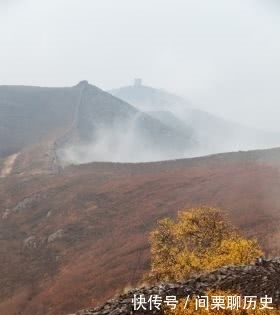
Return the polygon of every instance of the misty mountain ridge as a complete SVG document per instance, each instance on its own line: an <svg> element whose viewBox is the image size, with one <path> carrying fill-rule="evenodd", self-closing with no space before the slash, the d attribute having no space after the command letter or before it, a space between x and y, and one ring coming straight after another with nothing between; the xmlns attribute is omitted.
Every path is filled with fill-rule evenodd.
<svg viewBox="0 0 280 315"><path fill-rule="evenodd" d="M280 133L273 132L269 132L255 128L248 127L240 124L220 117L205 111L195 108L189 101L160 89L157 89L143 85L141 79L136 79L133 85L119 88L109 91L113 95L130 103L140 110L146 112L151 116L167 125L171 126L179 132L191 134L192 139L195 144L192 148L188 148L185 152L185 157L193 157L217 153L244 150L262 149L280 146Z"/></svg>
<svg viewBox="0 0 280 315"><path fill-rule="evenodd" d="M4 158L10 155L35 148L39 144L52 151L44 154L60 161L62 165L86 163L94 161L127 162L152 161L166 159L172 159L185 156L185 150L193 145L190 135L181 133L171 126L165 124L159 120L137 109L131 105L90 84L85 80L75 86L66 88L50 88L19 86L0 86L0 157Z"/></svg>
<svg viewBox="0 0 280 315"><path fill-rule="evenodd" d="M64 161L84 163L95 161L126 162L153 161L164 159L170 159L178 157L183 157L185 148L191 145L190 135L179 133L176 129L137 109L129 104L102 91L96 93L89 85L83 90L83 95L78 106L78 112L77 127L79 131L78 141L71 141L63 145L59 152L60 158Z"/></svg>
<svg viewBox="0 0 280 315"><path fill-rule="evenodd" d="M82 164L96 161L113 162L142 162L157 161L186 158L221 152L266 148L280 145L278 134L268 133L245 127L225 120L203 111L192 108L188 101L164 91L144 86L138 80L134 86L126 87L112 91L113 95L102 90L86 81L82 81L73 87L52 88L20 86L0 86L0 165L6 165L12 161L17 165L18 171L23 168L36 168L35 172L45 169L55 169L57 165L64 166L71 164ZM2 159L10 156L8 162Z"/></svg>

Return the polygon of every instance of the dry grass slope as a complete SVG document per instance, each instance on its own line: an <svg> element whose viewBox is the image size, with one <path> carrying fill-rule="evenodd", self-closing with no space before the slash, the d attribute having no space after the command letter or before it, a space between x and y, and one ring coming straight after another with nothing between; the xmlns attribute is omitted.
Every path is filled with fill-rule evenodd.
<svg viewBox="0 0 280 315"><path fill-rule="evenodd" d="M148 234L155 226L157 220L167 216L175 217L180 209L205 205L222 208L229 211L231 221L240 228L244 236L256 237L268 255L279 254L280 190L280 149L273 150L225 154L195 159L143 164L124 164L94 163L77 167L68 167L62 174L14 175L0 179L0 315L14 315L21 311L29 315L37 314L54 315L61 314L101 303L129 284L136 285L150 266Z"/></svg>

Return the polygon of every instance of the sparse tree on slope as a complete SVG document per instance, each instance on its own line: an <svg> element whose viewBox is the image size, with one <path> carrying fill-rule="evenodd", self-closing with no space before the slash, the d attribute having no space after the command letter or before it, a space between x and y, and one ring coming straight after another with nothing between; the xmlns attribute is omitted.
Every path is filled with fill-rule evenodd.
<svg viewBox="0 0 280 315"><path fill-rule="evenodd" d="M247 264L256 258L262 255L262 251L256 241L244 238L240 235L238 231L230 222L225 212L215 208L207 207L202 207L180 212L176 221L166 218L159 221L155 230L151 232L150 238L151 248L151 270L150 277L159 281L178 281L186 278L191 274L207 270L211 270L225 265L234 264Z"/></svg>

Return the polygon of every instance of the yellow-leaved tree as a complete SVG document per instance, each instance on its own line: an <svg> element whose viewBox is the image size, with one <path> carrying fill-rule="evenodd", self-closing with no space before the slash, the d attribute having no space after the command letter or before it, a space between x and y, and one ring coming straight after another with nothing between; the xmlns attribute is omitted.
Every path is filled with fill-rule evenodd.
<svg viewBox="0 0 280 315"><path fill-rule="evenodd" d="M177 220L166 218L159 221L155 230L151 232L150 236L151 250L151 266L150 279L154 279L158 281L180 281L195 273L207 270L211 270L225 265L236 264L247 264L258 257L264 255L256 240L243 238L236 228L230 222L226 213L221 210L210 207L201 207L179 212Z"/></svg>

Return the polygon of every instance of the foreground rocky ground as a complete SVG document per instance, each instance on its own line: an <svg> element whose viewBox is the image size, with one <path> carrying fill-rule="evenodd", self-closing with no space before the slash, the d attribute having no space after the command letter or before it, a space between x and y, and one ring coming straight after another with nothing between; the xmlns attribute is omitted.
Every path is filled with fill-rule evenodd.
<svg viewBox="0 0 280 315"><path fill-rule="evenodd" d="M149 314L162 314L162 311L154 308L150 311L148 306L146 311L142 308L136 311L132 301L136 295L137 299L142 294L146 301L152 296L159 295L163 300L167 296L176 296L178 299L193 295L204 295L207 290L214 289L229 290L238 293L243 296L257 296L258 298L266 296L271 297L274 304L280 304L280 258L276 258L271 260L258 259L254 265L238 266L228 266L214 271L210 273L191 278L184 283L166 284L155 285L150 287L137 288L130 290L126 293L107 301L103 306L90 309L83 310L71 315L105 315L136 314L140 315Z"/></svg>

